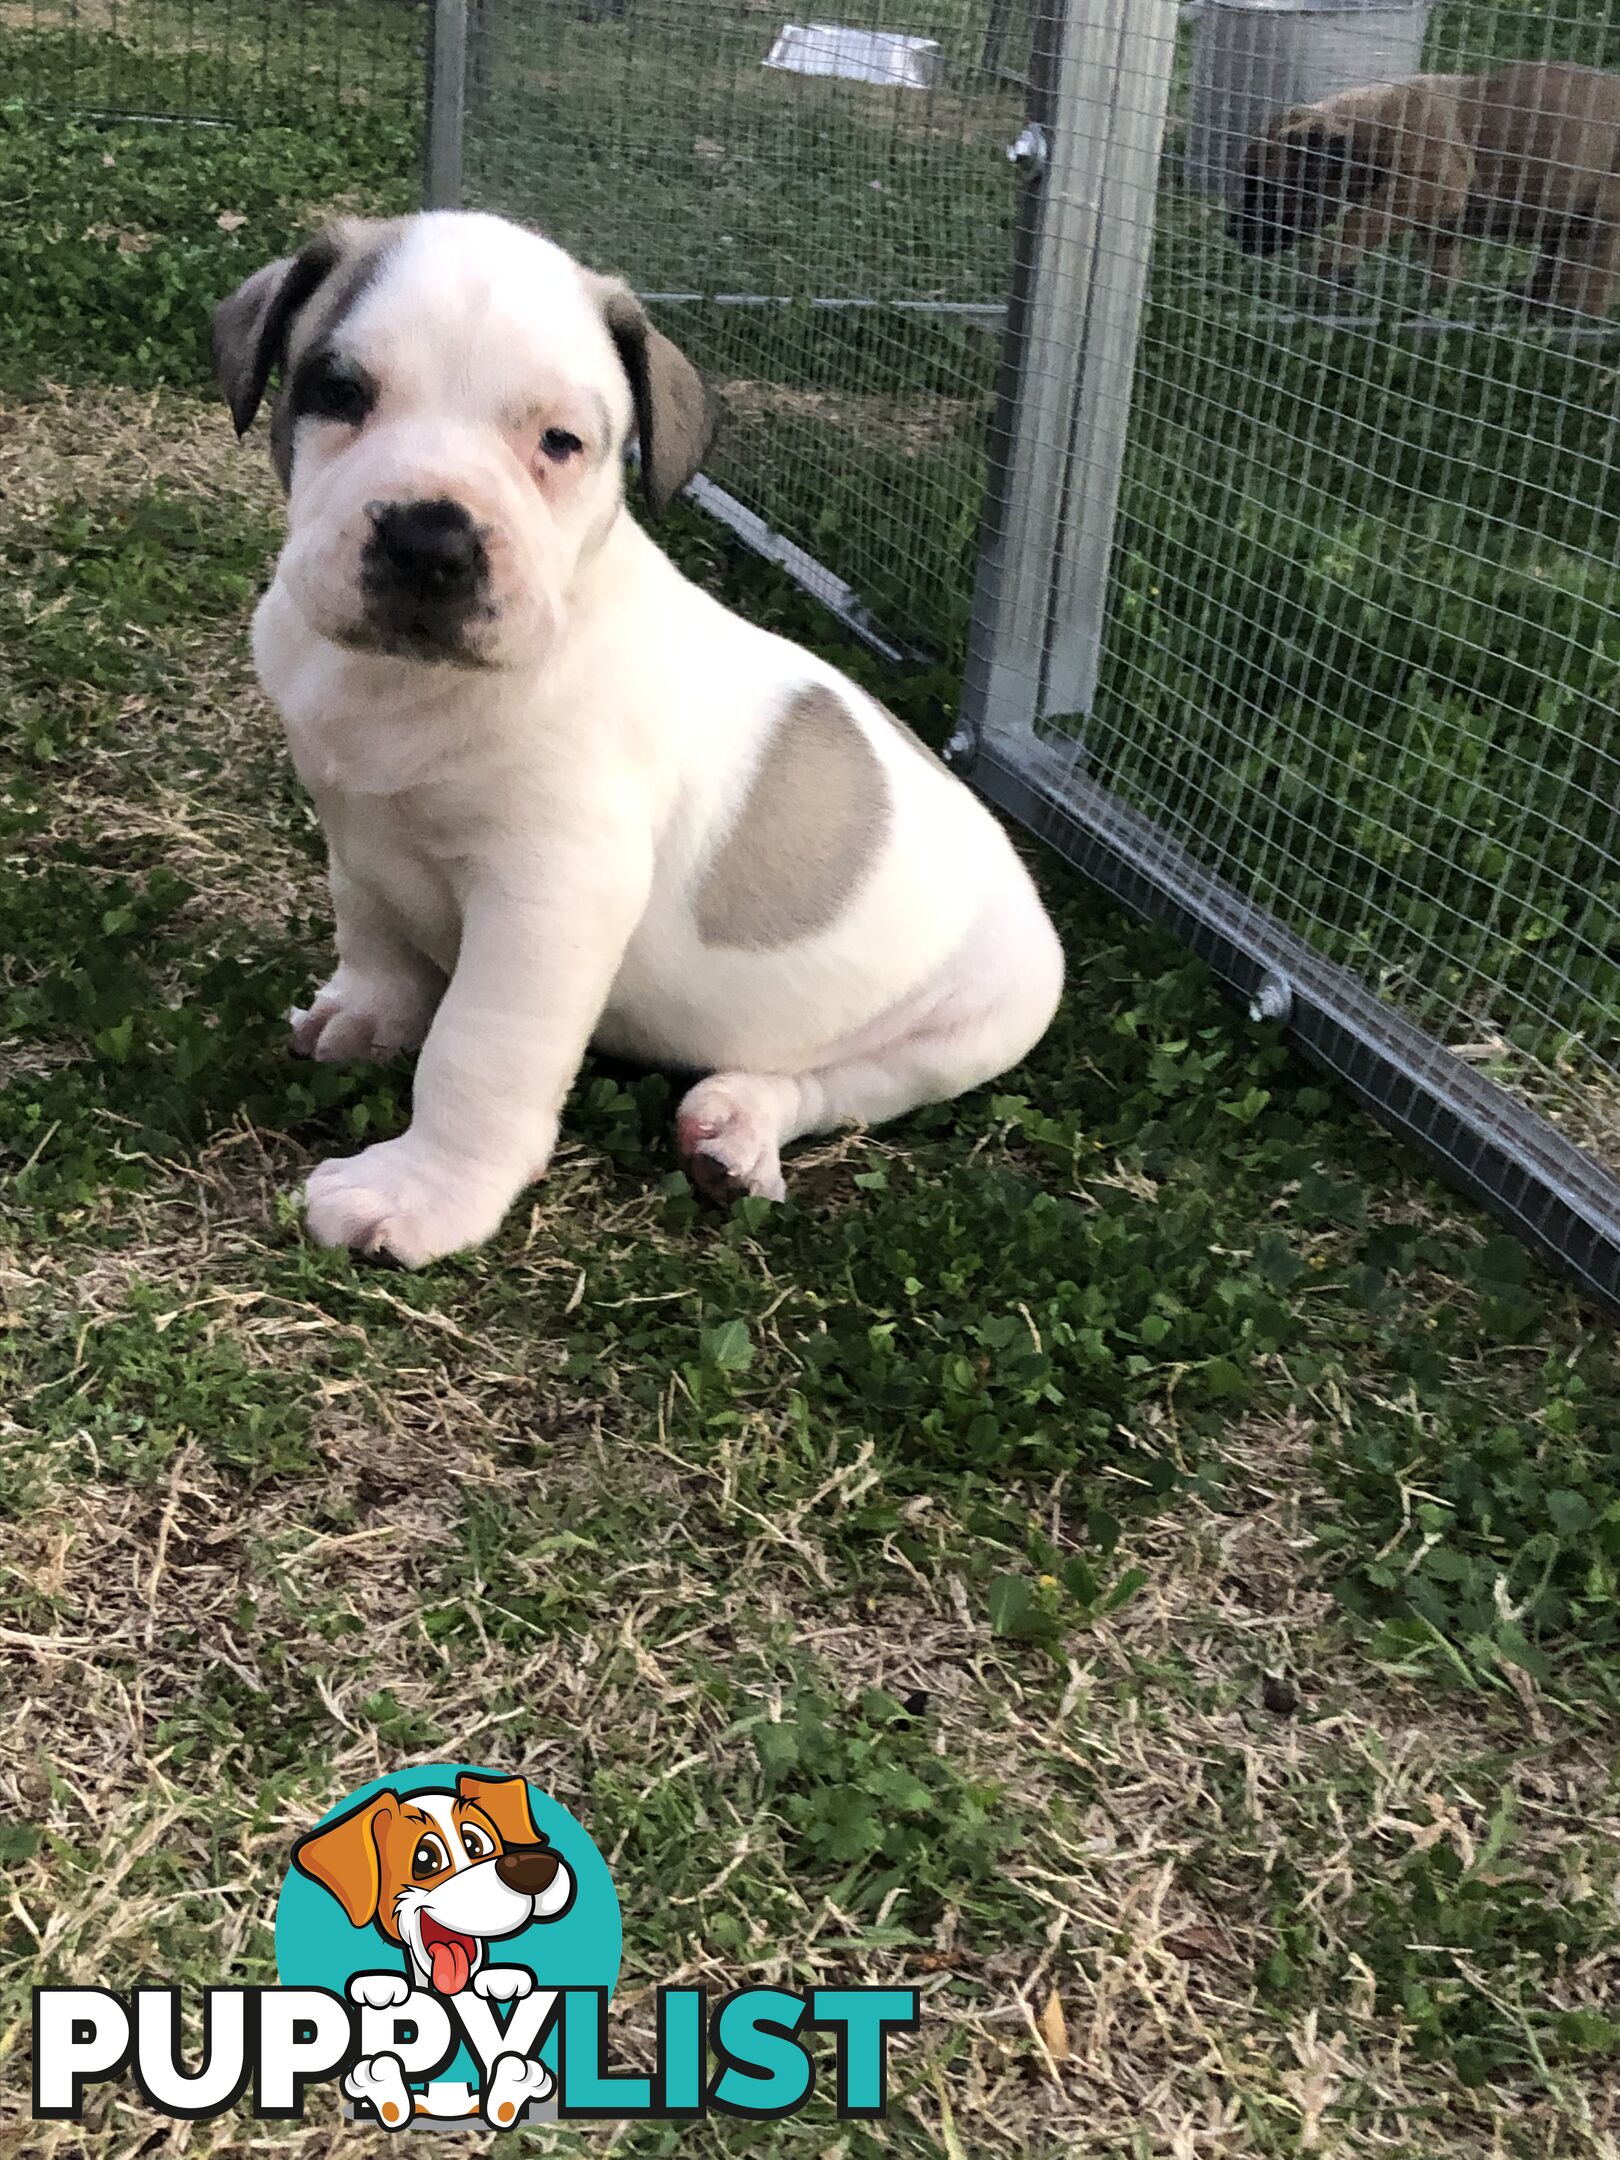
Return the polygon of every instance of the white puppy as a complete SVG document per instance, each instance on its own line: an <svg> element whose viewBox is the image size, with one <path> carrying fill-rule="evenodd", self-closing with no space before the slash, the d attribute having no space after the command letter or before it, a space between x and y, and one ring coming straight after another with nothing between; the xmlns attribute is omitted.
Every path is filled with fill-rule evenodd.
<svg viewBox="0 0 1620 2160"><path fill-rule="evenodd" d="M625 510L621 475L633 438L649 505L661 510L697 470L712 433L702 382L624 286L589 272L541 236L485 215L435 213L387 224L345 222L250 279L215 312L219 380L242 433L280 369L271 450L289 497L289 538L254 624L254 655L328 839L339 965L293 1028L295 1047L320 1059L381 1058L420 1046L410 1130L311 1175L306 1210L314 1237L417 1265L487 1238L552 1153L563 1102L588 1046L704 1074L678 1109L678 1145L705 1195L783 1195L778 1149L795 1135L894 1116L986 1081L1022 1058L1047 1028L1061 989L1061 947L1025 872L995 819L910 734L826 662L740 619L683 578Z"/></svg>

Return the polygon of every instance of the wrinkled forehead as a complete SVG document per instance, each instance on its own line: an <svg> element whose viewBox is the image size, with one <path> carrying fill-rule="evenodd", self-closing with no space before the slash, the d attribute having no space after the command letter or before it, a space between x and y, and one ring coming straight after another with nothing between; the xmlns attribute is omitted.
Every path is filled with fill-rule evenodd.
<svg viewBox="0 0 1620 2160"><path fill-rule="evenodd" d="M424 215L401 225L368 263L353 264L341 319L332 323L324 339L366 367L387 392L411 402L475 413L519 411L537 398L569 393L600 398L612 422L625 427L632 411L630 389L590 279L574 260L554 243L493 218Z"/></svg>

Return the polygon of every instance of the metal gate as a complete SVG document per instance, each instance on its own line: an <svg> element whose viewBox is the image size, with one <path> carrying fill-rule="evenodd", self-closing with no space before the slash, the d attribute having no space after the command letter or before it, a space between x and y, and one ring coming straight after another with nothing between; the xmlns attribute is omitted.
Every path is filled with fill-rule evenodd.
<svg viewBox="0 0 1620 2160"><path fill-rule="evenodd" d="M1207 196L1187 186L1201 113L1177 89L1208 77L1170 0L1070 0L1038 42L1036 129L963 711L977 783L1136 910L1169 922L1252 1002L1465 1184L1609 1299L1620 1297L1620 502L1611 454L1620 327L1594 317L1527 318L1501 299L1508 251L1482 249L1438 309L1394 249L1373 250L1323 298L1302 291L1300 271L1248 264L1230 236L1247 142ZM1430 30L1436 65L1607 56L1608 0L1575 19L1450 10ZM1238 9L1213 0L1192 36L1231 37ZM1558 78L1497 77L1531 98ZM1504 28L1519 50L1477 50Z"/></svg>

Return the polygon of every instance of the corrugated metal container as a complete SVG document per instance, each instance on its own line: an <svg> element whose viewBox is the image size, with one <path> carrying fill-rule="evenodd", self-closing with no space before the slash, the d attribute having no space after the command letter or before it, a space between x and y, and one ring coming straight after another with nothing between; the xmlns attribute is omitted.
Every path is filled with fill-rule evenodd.
<svg viewBox="0 0 1620 2160"><path fill-rule="evenodd" d="M1184 173L1188 187L1230 198L1239 179L1244 150L1278 112L1367 83L1398 80L1421 71L1431 0L1199 0L1185 136Z"/></svg>

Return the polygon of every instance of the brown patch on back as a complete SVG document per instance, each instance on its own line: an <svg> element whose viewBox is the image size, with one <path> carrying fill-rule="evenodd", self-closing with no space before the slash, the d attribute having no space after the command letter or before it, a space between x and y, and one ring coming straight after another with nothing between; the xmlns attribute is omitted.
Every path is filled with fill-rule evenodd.
<svg viewBox="0 0 1620 2160"><path fill-rule="evenodd" d="M705 945L764 951L796 943L832 925L871 870L890 825L891 805L884 767L858 722L835 693L819 684L796 693L768 740L735 824L708 866L696 895L694 913L699 935Z"/></svg>

